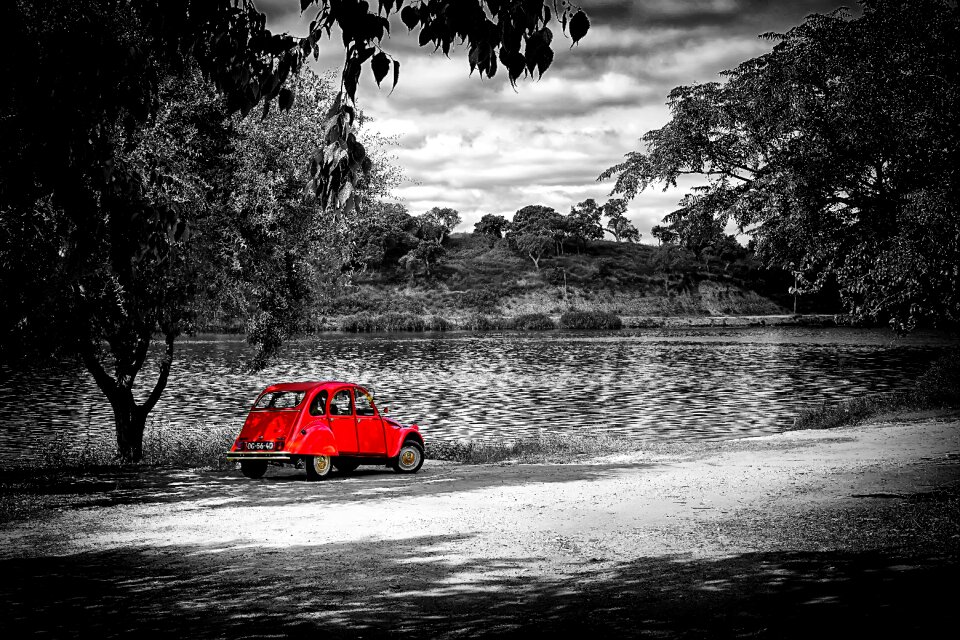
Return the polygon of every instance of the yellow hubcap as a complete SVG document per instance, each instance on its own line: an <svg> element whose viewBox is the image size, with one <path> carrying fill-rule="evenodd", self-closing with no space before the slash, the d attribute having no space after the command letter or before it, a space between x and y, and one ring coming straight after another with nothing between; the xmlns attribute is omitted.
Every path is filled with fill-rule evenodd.
<svg viewBox="0 0 960 640"><path fill-rule="evenodd" d="M405 451L402 457L403 464L408 466L414 464L415 460L415 453L411 451Z"/></svg>
<svg viewBox="0 0 960 640"><path fill-rule="evenodd" d="M324 456L318 456L314 458L314 467L317 472L322 473L327 469L328 463L328 459Z"/></svg>

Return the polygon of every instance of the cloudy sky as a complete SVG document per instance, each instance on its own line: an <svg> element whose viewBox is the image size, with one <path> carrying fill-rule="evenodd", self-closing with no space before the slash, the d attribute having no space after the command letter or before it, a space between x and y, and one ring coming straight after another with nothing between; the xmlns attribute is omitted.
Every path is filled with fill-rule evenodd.
<svg viewBox="0 0 960 640"><path fill-rule="evenodd" d="M357 96L362 109L375 120L370 127L398 141L392 152L407 178L394 194L415 216L435 206L456 208L464 219L458 230L469 231L485 212L511 216L517 209L530 204L546 204L566 215L571 206L589 197L605 202L613 185L595 181L598 175L636 147L644 132L663 126L670 119L664 100L674 86L719 79L717 73L769 50L771 44L757 37L761 33L787 30L808 15L854 4L837 0L581 0L593 24L587 37L572 49L557 25L553 25L555 61L541 80L522 80L512 89L502 69L493 80L470 76L465 47L451 53L450 58L417 47L416 37L397 21L383 47L401 62L400 82L391 95L386 81L380 90L366 71ZM674 208L684 189L645 191L630 203L628 214L643 234L643 242L652 242L649 229ZM270 29L304 35L316 12L310 7L302 17L298 0L257 0L257 6L266 12ZM318 71L339 68L343 57L338 35L322 43Z"/></svg>

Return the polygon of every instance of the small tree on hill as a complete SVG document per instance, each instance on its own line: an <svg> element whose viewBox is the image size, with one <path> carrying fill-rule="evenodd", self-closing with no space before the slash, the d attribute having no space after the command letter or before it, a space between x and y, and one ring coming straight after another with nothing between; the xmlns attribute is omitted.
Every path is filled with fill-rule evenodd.
<svg viewBox="0 0 960 640"><path fill-rule="evenodd" d="M418 217L423 223L425 229L430 229L430 235L434 238L437 243L442 245L449 235L461 221L461 217L458 211L451 208L443 208L435 207Z"/></svg>
<svg viewBox="0 0 960 640"><path fill-rule="evenodd" d="M621 198L616 198L610 200L602 206L602 215L609 220L605 228L614 236L616 242L639 242L641 235L632 223L626 218L625 214L627 207L627 203L625 199Z"/></svg>
<svg viewBox="0 0 960 640"><path fill-rule="evenodd" d="M485 214L474 226L474 234L489 236L495 238L502 238L504 232L510 223L505 217L494 214Z"/></svg>
<svg viewBox="0 0 960 640"><path fill-rule="evenodd" d="M572 208L566 219L568 234L574 240L578 253L588 240L599 240L603 238L604 231L601 222L602 211L595 200L591 198L581 202Z"/></svg>
<svg viewBox="0 0 960 640"><path fill-rule="evenodd" d="M676 232L671 227L662 225L655 225L651 231L651 235L658 240L658 245L661 246L669 244L676 244L678 236Z"/></svg>
<svg viewBox="0 0 960 640"><path fill-rule="evenodd" d="M531 205L522 208L515 213L506 236L512 246L517 250L531 259L539 272L540 266L540 260L544 254L552 248L556 249L557 245L562 239L562 229L563 219L561 215L552 208L540 205Z"/></svg>

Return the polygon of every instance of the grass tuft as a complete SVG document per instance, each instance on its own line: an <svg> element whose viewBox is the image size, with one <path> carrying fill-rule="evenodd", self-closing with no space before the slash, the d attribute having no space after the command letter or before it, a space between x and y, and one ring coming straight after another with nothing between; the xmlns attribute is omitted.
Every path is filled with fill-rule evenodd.
<svg viewBox="0 0 960 640"><path fill-rule="evenodd" d="M487 464L508 461L515 461L525 463L562 463L583 458L635 451L640 448L640 443L619 437L605 435L590 437L570 437L557 434L555 435L544 435L534 438L524 438L511 441L499 440L492 443L468 440L428 442L425 455L428 459L458 462L468 464Z"/></svg>
<svg viewBox="0 0 960 640"><path fill-rule="evenodd" d="M236 429L223 426L208 429L203 425L197 425L191 430L173 430L164 418L154 418L148 425L145 431L143 445L143 457L139 466L159 466L177 468L208 468L220 470L233 466L225 460L225 454L232 445L236 435ZM75 436L59 436L42 452L40 467L81 472L89 472L127 466L118 461L115 442L110 438L87 436L78 448Z"/></svg>

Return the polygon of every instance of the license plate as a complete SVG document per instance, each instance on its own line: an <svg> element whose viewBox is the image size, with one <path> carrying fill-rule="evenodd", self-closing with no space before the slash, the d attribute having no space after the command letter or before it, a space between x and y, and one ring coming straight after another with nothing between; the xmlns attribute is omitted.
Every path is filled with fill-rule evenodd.
<svg viewBox="0 0 960 640"><path fill-rule="evenodd" d="M246 449L250 451L265 450L274 450L275 443L271 441L257 441L253 442L246 442Z"/></svg>

